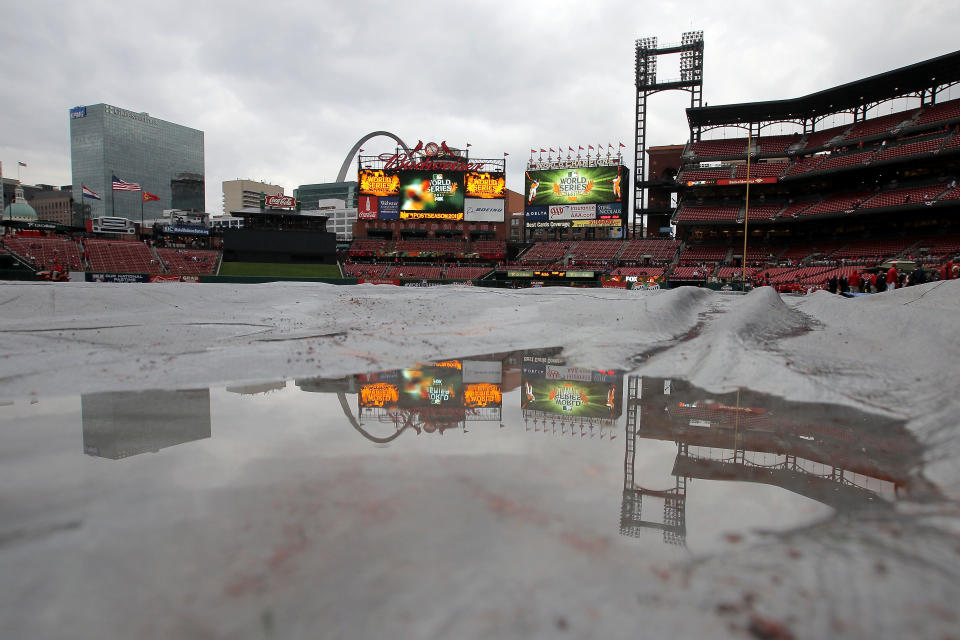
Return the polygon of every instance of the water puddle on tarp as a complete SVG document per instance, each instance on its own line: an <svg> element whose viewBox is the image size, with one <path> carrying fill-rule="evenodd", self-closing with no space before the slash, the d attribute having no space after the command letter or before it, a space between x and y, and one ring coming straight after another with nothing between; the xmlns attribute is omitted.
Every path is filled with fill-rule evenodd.
<svg viewBox="0 0 960 640"><path fill-rule="evenodd" d="M386 632L399 615L414 636L449 630L481 634L485 624L423 619L417 601L437 598L509 618L514 596L534 590L559 598L579 597L574 585L591 585L597 606L629 584L664 581L664 567L775 543L787 534L826 522L904 523L899 504L941 504L941 495L922 473L923 448L902 423L843 407L791 402L747 390L713 394L680 380L577 367L554 348L426 363L379 373L225 388L107 392L0 406L0 619L18 638L75 625L86 634L125 635L266 634L331 624L343 634ZM572 622L541 604L554 631ZM938 568L949 582L955 575L956 558Z"/></svg>

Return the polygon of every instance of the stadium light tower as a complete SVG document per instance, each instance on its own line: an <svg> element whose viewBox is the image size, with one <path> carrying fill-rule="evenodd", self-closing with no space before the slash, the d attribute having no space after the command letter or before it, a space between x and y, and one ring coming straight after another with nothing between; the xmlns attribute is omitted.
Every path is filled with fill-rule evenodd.
<svg viewBox="0 0 960 640"><path fill-rule="evenodd" d="M646 214L646 190L649 178L646 174L646 130L647 104L650 96L661 91L676 90L688 91L691 96L690 107L702 107L703 64L704 44L703 31L683 32L680 43L658 46L656 37L645 37L636 40L636 54L635 73L636 95L635 163L634 171L635 183L633 222L633 235L637 237L637 217ZM680 53L680 78L657 80L657 61L659 56Z"/></svg>

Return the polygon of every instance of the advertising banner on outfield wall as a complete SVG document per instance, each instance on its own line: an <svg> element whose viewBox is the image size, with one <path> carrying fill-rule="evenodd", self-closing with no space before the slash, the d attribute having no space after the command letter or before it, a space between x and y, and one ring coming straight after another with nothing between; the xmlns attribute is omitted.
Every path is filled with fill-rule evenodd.
<svg viewBox="0 0 960 640"><path fill-rule="evenodd" d="M548 208L548 216L549 220L554 221L584 220L592 220L596 218L596 205L592 204L578 204L576 205L553 205Z"/></svg>
<svg viewBox="0 0 960 640"><path fill-rule="evenodd" d="M358 196L358 219L363 220L378 219L378 210L379 198L372 195L362 194Z"/></svg>
<svg viewBox="0 0 960 640"><path fill-rule="evenodd" d="M557 169L533 171L527 171L525 175L525 201L528 206L534 206L568 204L581 204L623 202L627 187L625 177L627 172L624 166L603 166L571 169Z"/></svg>
<svg viewBox="0 0 960 640"><path fill-rule="evenodd" d="M469 221L479 221L504 222L505 201L500 199L464 198L464 220Z"/></svg>
<svg viewBox="0 0 960 640"><path fill-rule="evenodd" d="M380 220L395 220L399 219L399 197L382 197L378 199L378 215Z"/></svg>
<svg viewBox="0 0 960 640"><path fill-rule="evenodd" d="M608 204L597 204L596 216L598 219L621 218L623 211L623 207L622 203L612 203Z"/></svg>
<svg viewBox="0 0 960 640"><path fill-rule="evenodd" d="M399 194L400 176L395 172L380 170L375 170L361 169L358 174L359 188L359 193L364 194L384 197L387 196L394 196Z"/></svg>
<svg viewBox="0 0 960 640"><path fill-rule="evenodd" d="M621 220L617 218L615 219L589 220L573 220L571 223L572 227L576 228L587 227L621 227Z"/></svg>
<svg viewBox="0 0 960 640"><path fill-rule="evenodd" d="M526 222L544 222L548 220L548 207L544 206L538 207L526 207L524 215Z"/></svg>

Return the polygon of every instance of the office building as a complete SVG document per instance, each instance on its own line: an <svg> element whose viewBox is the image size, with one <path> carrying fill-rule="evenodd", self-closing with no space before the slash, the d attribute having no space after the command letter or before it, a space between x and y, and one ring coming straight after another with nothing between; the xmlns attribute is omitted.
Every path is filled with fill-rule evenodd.
<svg viewBox="0 0 960 640"><path fill-rule="evenodd" d="M294 191L294 197L301 201L301 210L317 210L320 200L337 199L344 201L347 209L356 209L358 205L358 184L356 181L321 183L317 184L301 185Z"/></svg>
<svg viewBox="0 0 960 640"><path fill-rule="evenodd" d="M155 118L146 113L136 112L101 103L70 109L70 125L73 192L79 196L84 185L99 196L99 200L87 197L82 198L85 217L116 216L139 220L142 213L148 223L158 217L164 209L204 210L204 133L199 130ZM126 182L140 185L142 191L112 191L113 175ZM143 202L144 192L154 195L157 199Z"/></svg>
<svg viewBox="0 0 960 640"><path fill-rule="evenodd" d="M72 225L72 207L73 201L70 187L58 188L48 185L37 185L42 188L33 192L32 197L28 195L28 200L36 212L39 220L47 221L67 226Z"/></svg>
<svg viewBox="0 0 960 640"><path fill-rule="evenodd" d="M337 243L350 243L353 238L353 228L358 218L358 208L346 208L343 199L324 199L317 202L316 210L328 217L326 229L336 235Z"/></svg>
<svg viewBox="0 0 960 640"><path fill-rule="evenodd" d="M223 200L223 214L228 215L233 211L238 211L248 208L255 208L260 206L260 194L271 195L284 195L284 188L280 186L257 181L241 179L226 181L222 182Z"/></svg>

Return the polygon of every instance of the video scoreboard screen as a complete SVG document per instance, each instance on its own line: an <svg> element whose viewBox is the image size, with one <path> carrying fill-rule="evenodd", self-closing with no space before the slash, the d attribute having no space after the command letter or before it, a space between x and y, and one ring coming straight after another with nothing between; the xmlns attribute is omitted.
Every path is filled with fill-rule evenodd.
<svg viewBox="0 0 960 640"><path fill-rule="evenodd" d="M403 169L360 169L358 174L359 194L359 206L358 219L363 220L428 219L503 222L505 218L506 181L504 172L493 171L437 169L425 170Z"/></svg>
<svg viewBox="0 0 960 640"><path fill-rule="evenodd" d="M597 167L585 167L527 171L525 175L525 202L527 206L575 205L623 203L627 193L627 169L622 166L599 166Z"/></svg>

